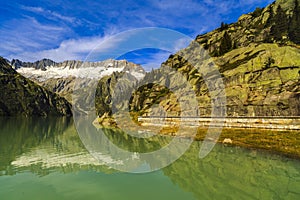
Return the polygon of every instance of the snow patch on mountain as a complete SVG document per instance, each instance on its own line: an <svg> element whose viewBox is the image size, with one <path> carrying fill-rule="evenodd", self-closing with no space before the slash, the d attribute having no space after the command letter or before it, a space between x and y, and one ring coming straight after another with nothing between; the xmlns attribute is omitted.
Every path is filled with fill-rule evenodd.
<svg viewBox="0 0 300 200"><path fill-rule="evenodd" d="M125 60L113 60L111 59L99 62L93 62L71 61L65 61L60 63L56 63L48 59L44 59L33 63L24 62L17 60L12 61L13 65L17 72L28 78L31 78L41 82L45 81L49 79L63 78L72 77L90 79L99 79L106 75L110 75L114 72L121 72L123 71L132 75L139 80L143 78L145 74L144 69L139 65L129 62Z"/></svg>
<svg viewBox="0 0 300 200"><path fill-rule="evenodd" d="M66 78L71 76L74 77L79 78L98 79L104 76L112 74L114 72L119 72L123 71L124 67L119 68L111 67L98 67L92 68L94 67L80 68L71 69L68 67L61 67L47 66L46 70L31 68L25 68L25 67L17 69L17 72L29 78L31 77L35 77L39 81L44 81L48 79L55 78ZM133 73L137 76L144 76L140 73Z"/></svg>

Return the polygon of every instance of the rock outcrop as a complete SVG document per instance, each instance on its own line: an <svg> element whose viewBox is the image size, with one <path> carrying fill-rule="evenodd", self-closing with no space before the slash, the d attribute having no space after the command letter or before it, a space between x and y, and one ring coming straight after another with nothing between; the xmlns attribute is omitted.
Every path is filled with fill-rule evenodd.
<svg viewBox="0 0 300 200"><path fill-rule="evenodd" d="M138 80L133 76L127 73L121 72L114 72L112 75L103 77L98 83L97 88L95 95L95 104L98 116L109 116L111 115L113 110L118 109L122 109L125 105L129 103L129 98L131 98L127 96L132 94L126 93L126 91L131 91L134 87ZM117 92L117 90L120 91L125 91L123 92ZM114 95L111 93L115 92Z"/></svg>

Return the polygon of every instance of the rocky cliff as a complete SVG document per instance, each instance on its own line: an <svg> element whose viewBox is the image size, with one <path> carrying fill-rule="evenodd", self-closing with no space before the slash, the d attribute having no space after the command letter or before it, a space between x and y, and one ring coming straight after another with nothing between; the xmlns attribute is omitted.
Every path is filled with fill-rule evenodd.
<svg viewBox="0 0 300 200"><path fill-rule="evenodd" d="M299 47L300 41L300 11L299 0L279 0L264 8L257 8L254 12L241 16L237 22L229 25L222 23L220 28L208 33L198 36L188 47L169 57L162 65L160 69L147 73L145 77L141 82L157 81L157 84L147 84L133 94L130 104L131 112L146 116L150 113L160 116L163 112L175 116L180 115L182 108L171 91L177 90L182 87L182 79L177 75L180 74L191 84L196 95L201 116L210 116L211 112L212 93L217 91L218 86L216 82L213 91L209 91L205 80L213 80L215 73L206 73L205 79L198 69L209 68L209 65L216 65L225 86L226 106L227 116L300 116L300 51ZM200 52L194 50L195 44L201 45L204 50ZM189 61L180 55L188 55ZM187 105L187 109L194 110ZM161 109L152 109L157 106ZM170 72L169 68L176 71ZM194 66L189 60L193 60Z"/></svg>
<svg viewBox="0 0 300 200"><path fill-rule="evenodd" d="M1 95L0 102L0 115L8 116L27 115L25 116L37 115L41 116L56 115L72 115L71 106L64 98L60 97L54 93L50 92L44 88L38 85L32 81L24 77L18 73L2 58L0 58L0 91Z"/></svg>

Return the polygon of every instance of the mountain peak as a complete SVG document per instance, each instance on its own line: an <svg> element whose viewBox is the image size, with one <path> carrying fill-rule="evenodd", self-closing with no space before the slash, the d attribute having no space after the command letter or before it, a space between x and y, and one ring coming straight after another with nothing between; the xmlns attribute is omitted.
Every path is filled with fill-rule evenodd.
<svg viewBox="0 0 300 200"><path fill-rule="evenodd" d="M46 58L42 58L44 59L33 62L23 62L17 59L12 59L11 64L12 65L14 69L18 69L22 67L31 67L37 69L45 70L47 66L52 66L56 64L57 63L52 60Z"/></svg>

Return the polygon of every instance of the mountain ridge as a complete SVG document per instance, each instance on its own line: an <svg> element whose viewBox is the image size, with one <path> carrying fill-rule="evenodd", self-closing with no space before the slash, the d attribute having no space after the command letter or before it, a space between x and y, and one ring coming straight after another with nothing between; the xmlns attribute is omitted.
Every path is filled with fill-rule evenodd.
<svg viewBox="0 0 300 200"><path fill-rule="evenodd" d="M54 67L60 67L72 69L79 68L94 67L107 65L104 67L113 67L111 66L117 67L122 66L122 65L134 67L140 69L138 70L143 70L142 66L141 65L130 62L126 60L119 60L109 59L101 61L96 61L92 62L92 61L71 60L65 60L61 62L56 62L52 60L47 58L43 58L43 59L32 62L24 62L18 59L13 59L9 62L13 67L16 70L23 67L28 68L32 68L37 69L46 70L46 68L51 66Z"/></svg>

